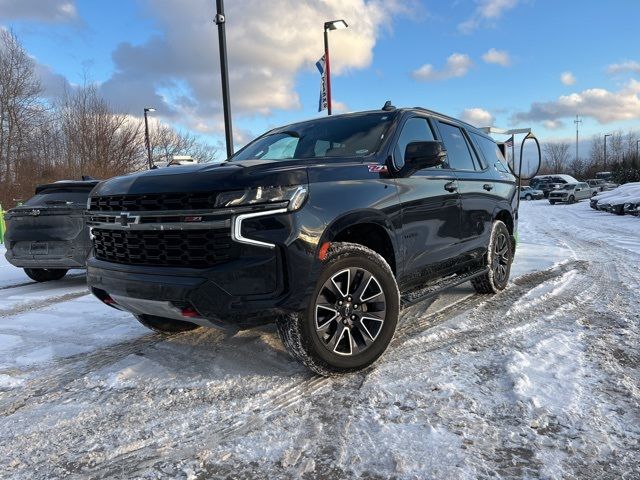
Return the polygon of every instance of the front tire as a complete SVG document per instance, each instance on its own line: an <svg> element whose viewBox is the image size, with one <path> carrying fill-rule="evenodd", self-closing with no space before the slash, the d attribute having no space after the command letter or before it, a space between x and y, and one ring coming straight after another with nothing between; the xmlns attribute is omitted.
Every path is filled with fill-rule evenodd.
<svg viewBox="0 0 640 480"><path fill-rule="evenodd" d="M556 202L551 200L549 200L549 202L551 205L555 205Z"/></svg>
<svg viewBox="0 0 640 480"><path fill-rule="evenodd" d="M575 203L575 196L571 195L569 198L568 203L571 204Z"/></svg>
<svg viewBox="0 0 640 480"><path fill-rule="evenodd" d="M135 318L143 325L151 330L164 335L171 335L190 331L200 327L199 326L190 322L149 315L135 315Z"/></svg>
<svg viewBox="0 0 640 480"><path fill-rule="evenodd" d="M287 351L295 358L317 374L328 376L356 371L371 365L385 352L396 330L400 306L400 296L393 272L384 258L372 250L360 245L348 243L333 243L321 268L320 275L309 306L305 311L280 317L277 321L278 332Z"/></svg>
<svg viewBox="0 0 640 480"><path fill-rule="evenodd" d="M43 282L59 280L65 276L69 269L47 269L25 268L24 270L26 275L33 280L37 282Z"/></svg>
<svg viewBox="0 0 640 480"><path fill-rule="evenodd" d="M525 200L530 201L534 198L530 195L528 194L526 195L525 196Z"/></svg>
<svg viewBox="0 0 640 480"><path fill-rule="evenodd" d="M494 294L505 289L508 283L511 265L513 260L513 246L508 229L502 221L496 220L493 225L487 253L487 265L489 269L486 273L471 280L472 285L478 293L487 294Z"/></svg>

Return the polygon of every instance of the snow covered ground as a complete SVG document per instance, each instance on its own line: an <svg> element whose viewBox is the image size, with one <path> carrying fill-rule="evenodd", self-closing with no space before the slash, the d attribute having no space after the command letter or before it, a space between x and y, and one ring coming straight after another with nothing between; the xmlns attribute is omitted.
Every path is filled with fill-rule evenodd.
<svg viewBox="0 0 640 480"><path fill-rule="evenodd" d="M359 374L329 379L315 377L288 357L271 326L228 336L218 331L201 329L167 339L146 330L126 314L105 307L85 293L82 277L37 286L0 259L0 471L3 477L34 479L72 476L98 478L276 478L491 478L640 478L640 446L640 219L592 211L586 203L552 206L543 201L522 203L519 247L510 288L496 296L479 296L467 285L405 311L390 350L373 368Z"/></svg>

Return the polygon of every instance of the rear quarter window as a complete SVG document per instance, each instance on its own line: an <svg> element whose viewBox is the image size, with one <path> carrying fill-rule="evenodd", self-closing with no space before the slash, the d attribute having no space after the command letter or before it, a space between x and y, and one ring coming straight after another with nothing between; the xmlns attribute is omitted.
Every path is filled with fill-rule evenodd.
<svg viewBox="0 0 640 480"><path fill-rule="evenodd" d="M471 137L485 159L485 163L489 165L493 164L497 170L503 173L510 173L506 160L496 142L491 139L470 131Z"/></svg>

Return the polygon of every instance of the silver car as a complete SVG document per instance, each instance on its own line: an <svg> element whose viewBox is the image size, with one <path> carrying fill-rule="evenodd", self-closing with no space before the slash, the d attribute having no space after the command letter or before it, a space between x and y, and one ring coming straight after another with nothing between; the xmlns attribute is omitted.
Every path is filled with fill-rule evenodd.
<svg viewBox="0 0 640 480"><path fill-rule="evenodd" d="M593 193L593 191L587 183L581 182L577 183L570 183L565 185L559 189L551 191L548 198L551 205L560 202L570 203L571 204L584 199L590 199Z"/></svg>

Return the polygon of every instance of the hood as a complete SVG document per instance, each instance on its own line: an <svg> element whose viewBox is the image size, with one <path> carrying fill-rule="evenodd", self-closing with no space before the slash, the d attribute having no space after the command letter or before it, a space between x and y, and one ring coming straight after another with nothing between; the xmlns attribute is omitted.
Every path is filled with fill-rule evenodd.
<svg viewBox="0 0 640 480"><path fill-rule="evenodd" d="M309 160L272 161L266 160L245 161L204 164L156 169L114 178L101 183L92 191L91 196L163 193L186 192L204 192L237 190L251 187L279 185L299 185L308 183L307 166L309 166Z"/></svg>

